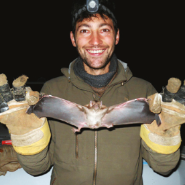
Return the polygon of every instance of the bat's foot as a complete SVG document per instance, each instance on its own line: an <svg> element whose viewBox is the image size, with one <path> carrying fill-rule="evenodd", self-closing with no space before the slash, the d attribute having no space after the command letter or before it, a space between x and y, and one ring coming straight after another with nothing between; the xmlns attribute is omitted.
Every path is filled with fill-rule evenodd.
<svg viewBox="0 0 185 185"><path fill-rule="evenodd" d="M104 124L101 126L108 128L110 128L114 126L113 124Z"/></svg>
<svg viewBox="0 0 185 185"><path fill-rule="evenodd" d="M73 133L80 132L81 128L75 129L76 128L72 128Z"/></svg>

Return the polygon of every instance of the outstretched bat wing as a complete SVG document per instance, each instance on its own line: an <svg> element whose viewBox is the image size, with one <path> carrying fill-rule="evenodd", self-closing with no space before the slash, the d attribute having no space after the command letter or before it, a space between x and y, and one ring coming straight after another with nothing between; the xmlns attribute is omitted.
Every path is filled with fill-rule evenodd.
<svg viewBox="0 0 185 185"><path fill-rule="evenodd" d="M149 106L146 99L144 98L139 98L137 99L128 101L124 103L109 107L107 114L103 117L102 122L103 125L122 125L126 124L145 123L150 123L155 120L157 116L149 110Z"/></svg>
<svg viewBox="0 0 185 185"><path fill-rule="evenodd" d="M66 100L64 99L49 95L44 95L37 104L30 107L27 112L28 114L33 113L38 117L40 118L43 117L49 117L64 121L68 123L77 127L81 126L86 127L86 122L85 124L86 117L85 119L85 114L83 111L83 106L77 104Z"/></svg>
<svg viewBox="0 0 185 185"><path fill-rule="evenodd" d="M101 127L105 127L109 128L115 125L122 125L140 123L150 123L155 120L160 121L156 115L149 110L149 106L147 102L147 99L143 98L128 101L124 103L108 107L103 109L103 112L100 108L97 112L97 104L95 103L96 106L94 108L90 108L68 101L64 99L49 95L44 95L36 105L30 106L27 112L28 114L33 113L40 118L43 117L49 117L64 121L78 128L79 129L73 129L74 132L78 131L79 132L81 128L91 128L93 129ZM160 124L160 122L157 123Z"/></svg>

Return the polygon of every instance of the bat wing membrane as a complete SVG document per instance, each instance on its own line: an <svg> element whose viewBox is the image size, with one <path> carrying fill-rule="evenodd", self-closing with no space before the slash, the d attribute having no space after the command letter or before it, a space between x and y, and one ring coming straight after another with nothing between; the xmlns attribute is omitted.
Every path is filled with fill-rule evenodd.
<svg viewBox="0 0 185 185"><path fill-rule="evenodd" d="M155 121L155 114L150 111L148 103L147 103L145 98L138 98L140 99L131 100L124 103L109 107L109 110L107 114L106 113L102 120L102 124L111 125L122 125L126 124L145 123L151 123L154 119Z"/></svg>
<svg viewBox="0 0 185 185"><path fill-rule="evenodd" d="M28 109L27 113L34 113L37 117L41 118L42 117L49 117L60 120L64 121L77 127L82 126L80 125L85 124L85 120L86 120L84 112L80 110L80 107L84 107L82 106L77 104L66 100L61 98L56 97L54 96L46 95L41 98L41 99L37 104L33 106Z"/></svg>

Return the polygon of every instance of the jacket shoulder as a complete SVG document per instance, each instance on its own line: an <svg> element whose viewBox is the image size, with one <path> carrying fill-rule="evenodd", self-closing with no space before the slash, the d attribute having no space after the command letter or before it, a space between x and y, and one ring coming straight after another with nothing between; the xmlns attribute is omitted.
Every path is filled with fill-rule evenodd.
<svg viewBox="0 0 185 185"><path fill-rule="evenodd" d="M141 78L135 77L133 77L128 81L127 86L131 92L136 92L132 94L137 94L137 96L142 97L147 97L157 92L153 85L149 82Z"/></svg>
<svg viewBox="0 0 185 185"><path fill-rule="evenodd" d="M142 85L150 86L153 85L149 82L141 78L139 78L134 76L129 80L133 83L137 83L135 84Z"/></svg>
<svg viewBox="0 0 185 185"><path fill-rule="evenodd" d="M41 92L45 93L46 94L50 94L54 96L57 96L58 92L59 94L61 90L64 89L65 89L65 88L68 83L68 79L64 76L60 76L55 78L54 78L45 82L41 90Z"/></svg>

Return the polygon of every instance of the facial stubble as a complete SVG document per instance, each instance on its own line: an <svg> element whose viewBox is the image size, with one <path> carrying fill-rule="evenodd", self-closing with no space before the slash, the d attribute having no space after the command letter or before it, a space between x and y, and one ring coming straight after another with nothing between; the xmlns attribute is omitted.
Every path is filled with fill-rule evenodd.
<svg viewBox="0 0 185 185"><path fill-rule="evenodd" d="M85 64L90 68L94 70L97 70L105 68L110 61L115 50L115 44L113 45L112 52L107 53L107 58L106 56L105 60L101 63L104 64L99 67L94 67L90 65L91 61L89 61L89 59L87 55L86 56L86 52L85 51L83 56L79 51L80 51L80 50L77 44L76 43L76 48L78 53L82 59ZM94 50L95 48L95 47L93 48ZM101 47L96 47L98 48L99 48Z"/></svg>

